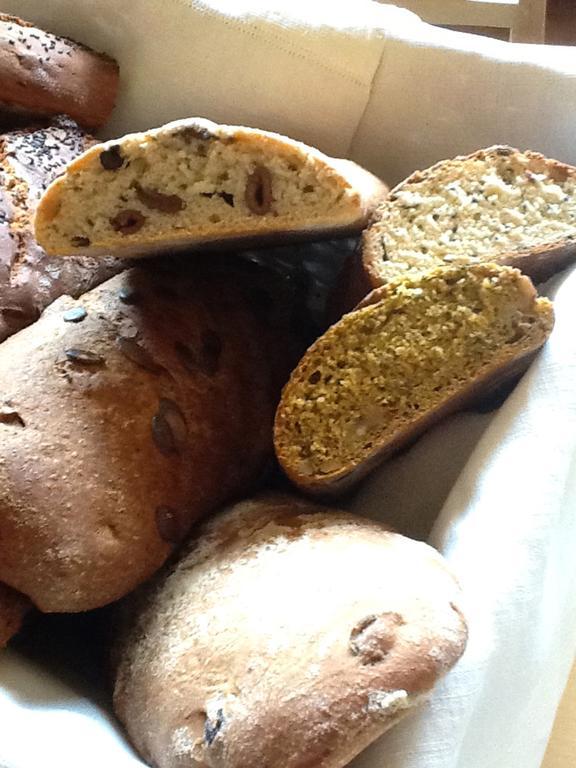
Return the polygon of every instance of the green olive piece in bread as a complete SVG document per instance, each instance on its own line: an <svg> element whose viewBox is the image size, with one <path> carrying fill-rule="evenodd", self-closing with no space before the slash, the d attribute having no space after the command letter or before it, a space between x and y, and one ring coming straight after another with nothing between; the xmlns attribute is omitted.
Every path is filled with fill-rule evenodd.
<svg viewBox="0 0 576 768"><path fill-rule="evenodd" d="M553 307L547 298L538 298L531 280L516 269L490 264L471 266L440 267L421 274L393 281L371 293L358 308L333 325L306 353L284 389L275 420L275 448L279 462L291 480L304 491L321 494L335 493L348 488L382 461L421 434L426 428L507 378L524 370L553 328Z"/></svg>

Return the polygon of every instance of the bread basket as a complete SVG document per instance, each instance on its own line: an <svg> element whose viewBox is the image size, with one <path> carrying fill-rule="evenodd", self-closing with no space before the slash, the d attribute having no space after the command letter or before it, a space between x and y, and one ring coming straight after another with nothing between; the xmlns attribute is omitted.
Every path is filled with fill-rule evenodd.
<svg viewBox="0 0 576 768"><path fill-rule="evenodd" d="M441 158L500 142L534 150L576 164L576 63L569 49L509 44L429 27L409 12L364 0L346 3L293 3L259 0L47 0L0 0L0 12L13 13L114 55L121 64L121 97L106 136L143 129L189 115L277 130L339 156L349 156L391 183ZM449 419L364 482L351 508L391 523L403 533L428 539L449 558L465 590L471 622L470 645L460 665L442 682L429 703L353 761L354 768L539 768L576 646L576 559L576 340L576 272L567 271L542 289L557 298L557 325L550 342L526 376L501 407L488 413L468 412ZM143 765L125 741L108 710L103 681L91 681L79 691L52 664L7 651L0 656L0 765L4 768Z"/></svg>

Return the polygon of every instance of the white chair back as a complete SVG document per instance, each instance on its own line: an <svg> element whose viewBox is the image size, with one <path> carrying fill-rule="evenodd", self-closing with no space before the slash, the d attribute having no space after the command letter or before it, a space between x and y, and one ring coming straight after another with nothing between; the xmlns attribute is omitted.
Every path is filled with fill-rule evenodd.
<svg viewBox="0 0 576 768"><path fill-rule="evenodd" d="M515 42L531 42L540 43L545 42L546 8L547 0L381 0L412 10L425 20L433 24L450 26L502 28L510 30L510 41Z"/></svg>

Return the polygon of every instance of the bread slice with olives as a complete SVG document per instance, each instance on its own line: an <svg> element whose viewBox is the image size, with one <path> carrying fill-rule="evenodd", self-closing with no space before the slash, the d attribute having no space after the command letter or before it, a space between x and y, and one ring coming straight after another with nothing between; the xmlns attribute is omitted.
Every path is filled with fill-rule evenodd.
<svg viewBox="0 0 576 768"><path fill-rule="evenodd" d="M463 266L442 267L391 282L371 293L356 311L346 315L308 350L285 387L275 419L275 449L281 465L292 481L305 491L321 494L333 493L346 489L393 453L421 434L426 428L514 374L522 372L549 335L553 326L553 310L548 298L538 298L529 277L508 266L481 264L469 267Z"/></svg>
<svg viewBox="0 0 576 768"><path fill-rule="evenodd" d="M439 265L493 262L515 266L534 279L549 276L576 257L576 168L531 151L523 152L507 146L494 146L474 153L441 162L424 171L418 171L395 188L375 212L372 223L363 236L362 262L373 287L410 270L428 269Z"/></svg>
<svg viewBox="0 0 576 768"><path fill-rule="evenodd" d="M335 234L361 231L375 207L388 190L380 180L350 161L333 159L301 143L273 133L244 127L219 125L204 119L195 118L174 122L145 133L134 134L93 147L70 165L66 173L52 184L43 197L36 215L36 238L50 255L117 253L134 256L215 242L274 242L280 238L313 239L324 233Z"/></svg>

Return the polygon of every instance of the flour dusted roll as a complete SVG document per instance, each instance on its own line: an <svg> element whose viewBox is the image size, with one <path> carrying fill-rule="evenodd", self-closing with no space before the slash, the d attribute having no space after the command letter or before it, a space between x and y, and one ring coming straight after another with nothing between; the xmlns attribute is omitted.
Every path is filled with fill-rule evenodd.
<svg viewBox="0 0 576 768"><path fill-rule="evenodd" d="M312 148L280 135L246 127L219 125L205 119L195 118L174 122L148 132L129 135L92 148L70 165L66 173L47 190L36 214L36 237L50 255L114 253L137 257L153 252L209 243L236 242L280 242L289 238L318 239L322 235L361 231L368 217L387 189L379 179L350 161L333 159Z"/></svg>
<svg viewBox="0 0 576 768"><path fill-rule="evenodd" d="M100 606L124 595L156 570L188 530L193 521L231 495L240 492L259 473L271 450L271 426L277 390L271 345L284 348L284 340L276 337L269 319L265 325L254 315L240 275L181 270L152 268L125 272L76 300L64 296L49 307L39 321L2 343L0 352L0 580L23 593L44 611L80 611Z"/></svg>
<svg viewBox="0 0 576 768"><path fill-rule="evenodd" d="M118 666L114 697L116 712L144 759L158 768L341 768L429 693L437 678L449 670L463 652L467 635L459 588L439 554L425 544L406 539L365 518L313 505L293 497L273 496L242 502L215 517L201 529L177 562L137 598L129 598L127 610L133 614L118 647Z"/></svg>

